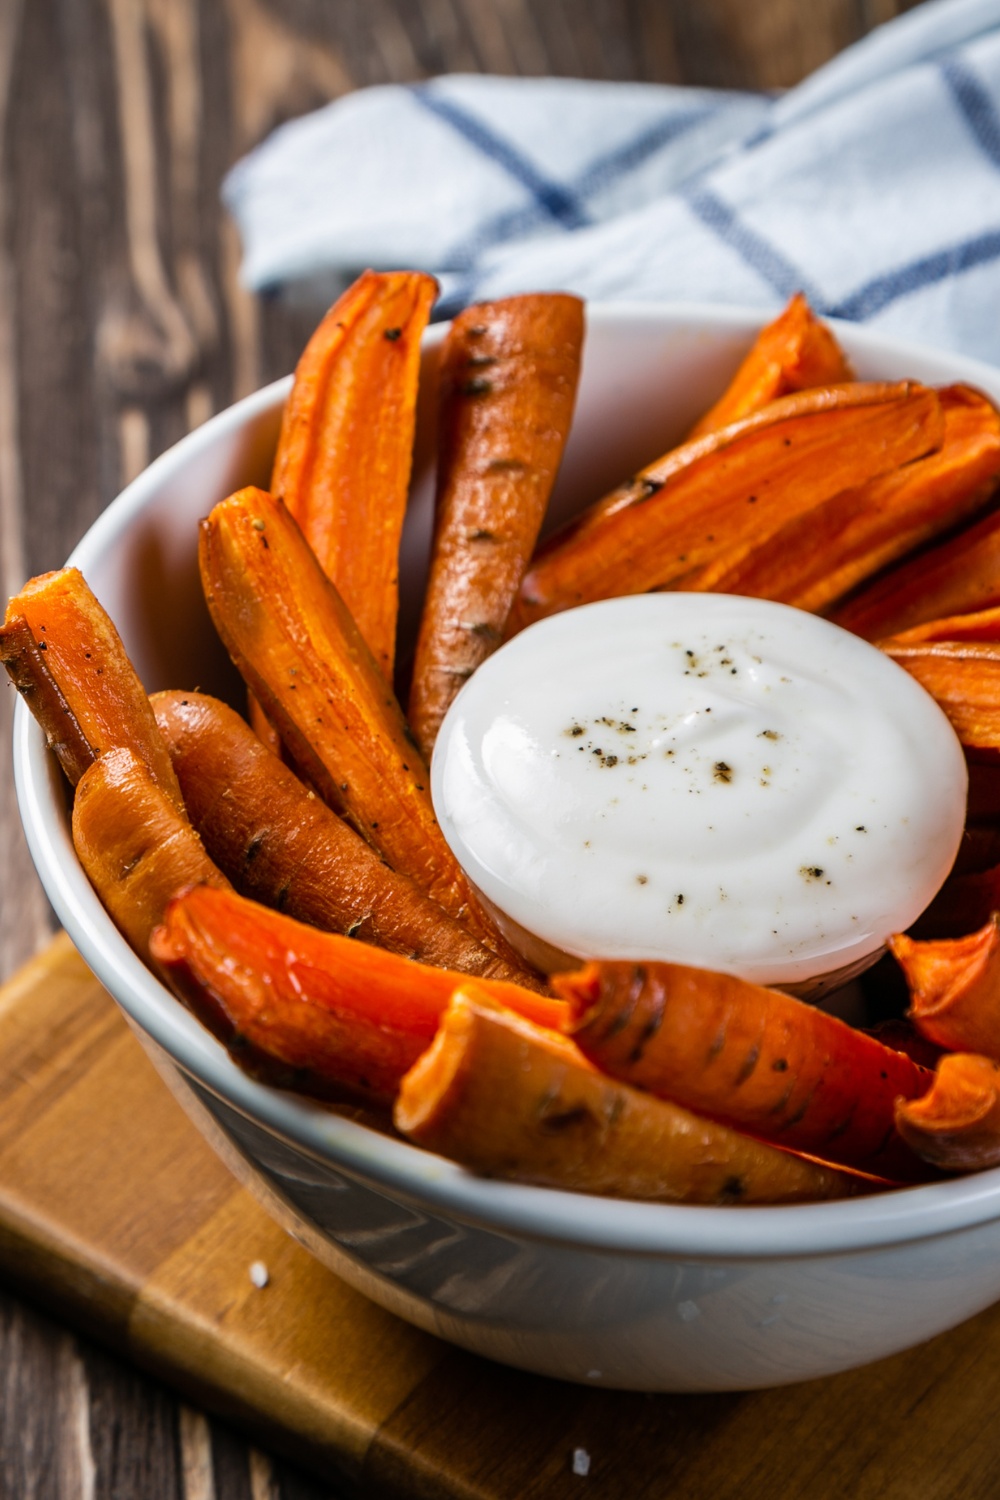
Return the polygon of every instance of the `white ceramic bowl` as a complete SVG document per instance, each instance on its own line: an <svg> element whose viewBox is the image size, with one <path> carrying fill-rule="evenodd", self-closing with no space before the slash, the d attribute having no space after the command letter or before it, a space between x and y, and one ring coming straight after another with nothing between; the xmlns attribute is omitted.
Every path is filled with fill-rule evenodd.
<svg viewBox="0 0 1000 1500"><path fill-rule="evenodd" d="M458 1345L523 1368L576 1381L651 1391L733 1390L797 1381L856 1366L922 1341L1000 1299L1000 1169L953 1181L842 1203L766 1208L705 1208L620 1202L478 1179L448 1162L249 1079L129 950L105 914L73 854L66 789L31 717L19 703L15 726L15 767L19 803L32 853L52 904L89 965L118 1001L176 1095L230 1164L300 1239L343 1278L389 1309ZM72 555L113 617L148 689L233 686L201 600L196 567L196 522L219 499L243 483L265 483L288 382L283 380L222 413L161 457L110 506ZM557 518L594 498L665 448L717 395L761 322L760 314L698 307L591 307L576 421L554 501ZM973 382L1000 401L1000 372L970 361L912 348L845 326L837 329L861 376ZM412 630L427 550L432 492L429 462L419 458L404 543L403 630ZM438 328L426 339L429 362L441 338Z"/></svg>

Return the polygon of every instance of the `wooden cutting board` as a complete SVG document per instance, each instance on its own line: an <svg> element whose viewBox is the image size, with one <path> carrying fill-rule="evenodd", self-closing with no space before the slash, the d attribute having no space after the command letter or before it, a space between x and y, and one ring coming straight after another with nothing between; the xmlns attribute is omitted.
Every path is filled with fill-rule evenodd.
<svg viewBox="0 0 1000 1500"><path fill-rule="evenodd" d="M251 1430L255 1439L327 1476L353 1481L363 1495L490 1500L578 1497L594 1500L772 1500L776 1493L819 1500L940 1500L1000 1493L1000 1306L922 1347L860 1371L781 1390L720 1396L646 1396L585 1389L509 1370L451 1348L384 1313L319 1265L272 1222L213 1155L158 1078L110 999L62 935L0 991L0 1274L201 1403ZM267 1267L268 1285L258 1288L249 1275L253 1261ZM590 1459L586 1476L573 1470L577 1449Z"/></svg>

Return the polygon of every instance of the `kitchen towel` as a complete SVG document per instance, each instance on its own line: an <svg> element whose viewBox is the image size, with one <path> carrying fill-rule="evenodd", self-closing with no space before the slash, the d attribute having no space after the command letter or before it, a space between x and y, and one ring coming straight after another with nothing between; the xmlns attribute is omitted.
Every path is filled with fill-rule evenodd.
<svg viewBox="0 0 1000 1500"><path fill-rule="evenodd" d="M657 85L451 75L413 86L385 86L359 91L278 130L230 172L222 192L242 232L245 284L261 292L300 283L332 289L364 267L422 267L442 281L441 316L473 301L519 291L561 287L593 299L719 302L772 309L801 289L819 313L861 321L887 333L1000 362L1000 0L933 0L877 29L797 87L778 97Z"/></svg>

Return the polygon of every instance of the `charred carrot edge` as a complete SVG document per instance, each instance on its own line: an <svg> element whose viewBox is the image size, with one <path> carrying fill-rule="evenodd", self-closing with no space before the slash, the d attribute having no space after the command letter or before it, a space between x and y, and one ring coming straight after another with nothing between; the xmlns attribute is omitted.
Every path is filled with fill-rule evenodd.
<svg viewBox="0 0 1000 1500"><path fill-rule="evenodd" d="M108 913L132 947L148 960L150 934L162 919L169 899L196 881L224 889L230 884L208 856L196 831L152 777L145 762L126 746L104 752L83 774L76 789L72 817L73 844L82 865Z"/></svg>
<svg viewBox="0 0 1000 1500"><path fill-rule="evenodd" d="M391 1103L403 1075L431 1041L452 993L468 976L418 963L332 933L322 933L228 891L201 886L172 901L151 941L151 953L177 992L246 1066L269 1081L321 1094L347 1093L376 1103ZM501 981L479 980L491 997L539 1024L558 1030L567 1008L558 1001Z"/></svg>
<svg viewBox="0 0 1000 1500"><path fill-rule="evenodd" d="M780 315L761 330L722 397L708 410L690 432L689 438L698 437L747 416L780 397L803 389L837 384L853 380L853 372L832 331L814 315L803 293L794 295Z"/></svg>
<svg viewBox="0 0 1000 1500"><path fill-rule="evenodd" d="M169 749L188 812L212 857L241 893L300 921L436 965L469 974L528 983L524 970L510 966L481 944L406 878L391 871L382 858L283 764L232 709L215 699L198 693L164 692L152 697L157 723Z"/></svg>
<svg viewBox="0 0 1000 1500"><path fill-rule="evenodd" d="M1000 606L1000 510L994 510L947 542L902 562L846 600L831 613L832 620L868 640L877 640L902 633L927 621Z"/></svg>
<svg viewBox="0 0 1000 1500"><path fill-rule="evenodd" d="M1000 415L989 400L970 388L958 385L938 392L944 419L944 441L940 451L841 492L758 540L741 558L712 575L715 590L777 600L808 611L825 610L877 572L982 509L994 491L1000 474Z"/></svg>
<svg viewBox="0 0 1000 1500"><path fill-rule="evenodd" d="M904 934L893 936L889 946L904 972L910 993L909 1015L920 1032L938 1045L952 1051L973 1052L1000 1060L1000 916L993 915L984 925L968 935L953 939L920 941Z"/></svg>
<svg viewBox="0 0 1000 1500"><path fill-rule="evenodd" d="M105 751L122 745L132 748L178 811L184 809L179 787L145 692L114 625L77 568L66 568L33 578L9 601L4 625L0 631L0 658L42 727L68 778L75 786L88 766Z"/></svg>
<svg viewBox="0 0 1000 1500"><path fill-rule="evenodd" d="M839 1020L789 996L725 975L666 963L601 962L551 979L554 992L571 1002L571 1037L595 1065L617 1078L772 1143L894 1180L920 1180L926 1170L894 1132L893 1110L896 1097L917 1098L930 1085L931 1073Z"/></svg>
<svg viewBox="0 0 1000 1500"><path fill-rule="evenodd" d="M398 604L398 554L412 459L421 340L438 287L433 277L414 271L386 272L366 271L337 301L315 331L300 360L284 415L272 476L272 491L288 505L332 581L336 584L387 681L392 678Z"/></svg>
<svg viewBox="0 0 1000 1500"><path fill-rule="evenodd" d="M441 721L462 684L499 643L539 531L569 431L577 389L584 329L583 303L566 294L536 294L471 307L454 319L442 351L437 504L430 574L417 643L408 717L424 756L429 760Z"/></svg>
<svg viewBox="0 0 1000 1500"><path fill-rule="evenodd" d="M432 1043L402 1080L394 1111L394 1124L408 1138L481 1174L574 1191L653 1201L719 1205L794 1202L849 1196L872 1185L850 1175L792 1155L601 1075L586 1062L571 1042L499 1008L472 982L455 991Z"/></svg>
<svg viewBox="0 0 1000 1500"><path fill-rule="evenodd" d="M765 534L848 488L938 449L943 435L943 420L937 393L907 382L896 384L855 384L801 392L775 402L753 416L676 448L577 518L541 547L525 576L508 625L508 635L548 614L594 600L679 585L711 590L714 576Z"/></svg>
<svg viewBox="0 0 1000 1500"><path fill-rule="evenodd" d="M990 1058L960 1053L946 1054L938 1064L931 1089L921 1099L899 1102L896 1111L896 1127L911 1149L936 1168L953 1172L975 1171L1000 1165L1000 1065Z"/></svg>
<svg viewBox="0 0 1000 1500"><path fill-rule="evenodd" d="M1000 607L995 606L983 610L927 620L906 630L881 639L878 644L884 648L891 645L896 647L960 642L965 643L1000 643Z"/></svg>
<svg viewBox="0 0 1000 1500"><path fill-rule="evenodd" d="M401 873L407 875L481 941L514 965L519 961L480 906L438 827L430 799L427 770L413 742L397 703L334 585L328 580L288 510L263 491L247 487L216 506L200 528L200 566L207 604L221 639L297 765L312 785Z"/></svg>
<svg viewBox="0 0 1000 1500"><path fill-rule="evenodd" d="M892 638L879 643L884 652L908 672L936 701L948 718L967 753L995 758L1000 754L1000 642L970 641L911 643Z"/></svg>

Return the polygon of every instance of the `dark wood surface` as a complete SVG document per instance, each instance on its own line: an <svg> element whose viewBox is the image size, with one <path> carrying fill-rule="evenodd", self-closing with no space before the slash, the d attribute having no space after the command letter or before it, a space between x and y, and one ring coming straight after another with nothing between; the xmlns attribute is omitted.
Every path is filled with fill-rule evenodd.
<svg viewBox="0 0 1000 1500"><path fill-rule="evenodd" d="M260 303L238 288L238 239L218 204L218 185L227 167L275 125L356 87L454 70L579 76L760 88L788 86L875 25L910 7L903 0L473 0L0 0L0 574L9 594L31 574L57 565L117 491L155 455L230 401L291 368L316 312L280 300ZM20 1296L0 1286L0 1500L148 1500L317 1500L340 1492L277 1461ZM0 978L48 941L53 923L19 831L7 750L13 693L0 693L0 837L5 854L0 912Z"/></svg>

